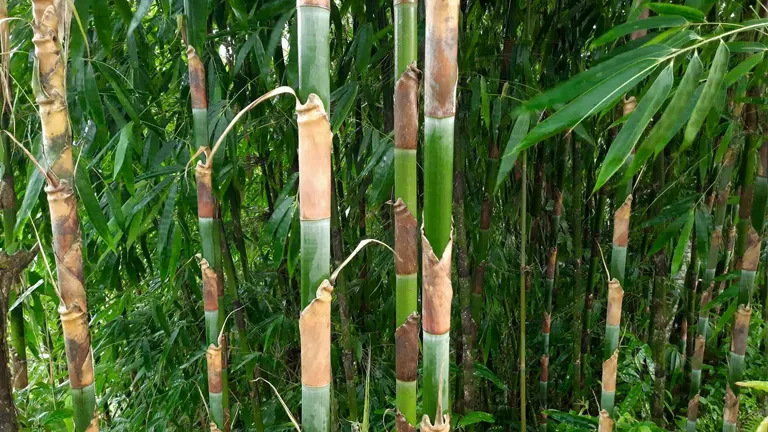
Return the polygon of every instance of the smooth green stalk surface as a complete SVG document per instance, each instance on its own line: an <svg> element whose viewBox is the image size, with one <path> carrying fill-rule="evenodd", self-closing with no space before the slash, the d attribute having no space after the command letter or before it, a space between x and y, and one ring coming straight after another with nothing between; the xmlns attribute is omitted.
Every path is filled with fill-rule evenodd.
<svg viewBox="0 0 768 432"><path fill-rule="evenodd" d="M526 256L527 228L527 153L523 151L522 158L520 220L521 239L520 254L520 334L519 359L519 367L521 376L520 381L520 402L521 430L526 431L526 384L527 380L526 359Z"/></svg>
<svg viewBox="0 0 768 432"><path fill-rule="evenodd" d="M95 382L80 389L71 389L73 412L75 427L75 431L85 431L93 418L93 414L96 406Z"/></svg>
<svg viewBox="0 0 768 432"><path fill-rule="evenodd" d="M433 418L437 410L437 397L441 387L442 389L441 399L443 410L447 411L449 406L449 362L450 340L450 332L440 335L434 335L424 332L423 335L423 365L424 387L422 395L422 400L423 412ZM439 385L442 380L442 386Z"/></svg>
<svg viewBox="0 0 768 432"><path fill-rule="evenodd" d="M331 396L330 385L319 387L313 387L302 385L302 430L309 431L320 431L324 432L330 430L330 402Z"/></svg>
<svg viewBox="0 0 768 432"><path fill-rule="evenodd" d="M308 96L313 93L317 94L322 101L327 113L330 113L330 49L329 44L330 10L321 7L311 6L299 6L297 10L298 20L298 49L299 97L302 103L307 101Z"/></svg>
<svg viewBox="0 0 768 432"><path fill-rule="evenodd" d="M417 289L418 285L417 274L413 274L411 275L396 275L396 284L397 288L396 299L396 325L399 326L404 324L410 314L417 310Z"/></svg>
<svg viewBox="0 0 768 432"><path fill-rule="evenodd" d="M323 281L329 277L330 249L330 219L323 219L319 220L301 220L301 249L302 253L301 260L301 292L302 308L308 306L315 297L315 293Z"/></svg>
<svg viewBox="0 0 768 432"><path fill-rule="evenodd" d="M396 404L399 410L411 424L417 424L417 415L416 409L417 401L417 381L407 382L399 380L396 380Z"/></svg>
<svg viewBox="0 0 768 432"><path fill-rule="evenodd" d="M395 66L394 71L396 80L401 76L409 64L417 60L417 52L418 48L417 41L417 3L399 3L394 6L395 44Z"/></svg>
<svg viewBox="0 0 768 432"><path fill-rule="evenodd" d="M438 118L425 117L424 171L424 226L425 234L438 258L441 258L450 238L452 221L452 196L453 186L452 177L453 173L454 137L454 117Z"/></svg>

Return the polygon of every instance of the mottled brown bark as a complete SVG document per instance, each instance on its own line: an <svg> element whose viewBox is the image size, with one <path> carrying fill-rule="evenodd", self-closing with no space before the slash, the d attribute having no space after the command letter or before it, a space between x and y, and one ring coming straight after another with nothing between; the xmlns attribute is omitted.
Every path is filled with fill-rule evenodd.
<svg viewBox="0 0 768 432"><path fill-rule="evenodd" d="M610 417L610 416L606 410L601 410L599 417L599 425L598 432L610 432L613 430L614 422Z"/></svg>
<svg viewBox="0 0 768 432"><path fill-rule="evenodd" d="M416 219L406 206L402 199L398 198L394 205L395 219L395 266L396 274L401 275L409 275L416 274L418 270L418 228Z"/></svg>
<svg viewBox="0 0 768 432"><path fill-rule="evenodd" d="M13 400L11 374L9 367L9 352L7 344L7 317L9 297L13 285L18 282L19 276L34 258L37 252L37 247L29 252L19 252L13 255L8 255L0 250L0 432L18 432L16 409Z"/></svg>
<svg viewBox="0 0 768 432"><path fill-rule="evenodd" d="M731 352L742 356L746 354L747 341L749 330L749 324L752 311L751 307L744 305L739 305L738 309L736 313L734 326L732 331Z"/></svg>
<svg viewBox="0 0 768 432"><path fill-rule="evenodd" d="M396 358L396 378L401 381L411 382L417 380L417 370L419 350L419 323L420 319L418 314L414 312L408 318L405 323L398 327L395 332Z"/></svg>
<svg viewBox="0 0 768 432"><path fill-rule="evenodd" d="M618 349L608 359L603 362L602 371L602 387L603 391L611 392L615 392L616 388L616 380L618 361Z"/></svg>
<svg viewBox="0 0 768 432"><path fill-rule="evenodd" d="M436 0L425 3L426 14L425 51L430 54L425 56L425 70L427 75L425 79L425 105L424 110L425 116L436 118L443 118L455 116L456 98L456 91L458 76L457 58L458 50L459 0Z"/></svg>
<svg viewBox="0 0 768 432"><path fill-rule="evenodd" d="M620 325L622 309L622 304L624 292L617 279L613 279L609 282L606 321L606 325L616 326Z"/></svg>
<svg viewBox="0 0 768 432"><path fill-rule="evenodd" d="M726 392L724 410L724 420L732 424L736 423L738 419L739 403L739 399L734 393L731 388L727 388Z"/></svg>
<svg viewBox="0 0 768 432"><path fill-rule="evenodd" d="M418 70L415 63L411 63L406 69L396 83L394 96L394 120L395 148L413 150L417 149L419 129L419 91L421 76L421 71Z"/></svg>
<svg viewBox="0 0 768 432"><path fill-rule="evenodd" d="M422 265L423 269L422 312L423 327L426 332L435 335L442 335L450 330L451 301L453 294L451 279L452 239L448 243L439 260L435 254L422 229Z"/></svg>
<svg viewBox="0 0 768 432"><path fill-rule="evenodd" d="M408 422L404 415L397 411L396 416L396 432L415 432L418 430Z"/></svg>
<svg viewBox="0 0 768 432"><path fill-rule="evenodd" d="M700 395L696 394L688 403L688 420L692 422L696 422L698 418L699 403L700 399Z"/></svg>
<svg viewBox="0 0 768 432"><path fill-rule="evenodd" d="M633 198L631 194L626 198L624 203L617 209L614 215L613 244L616 246L627 247L628 243L629 227L631 208Z"/></svg>
<svg viewBox="0 0 768 432"><path fill-rule="evenodd" d="M191 105L193 109L207 109L207 102L205 82L205 72L203 64L195 50L192 46L188 46L187 50L188 62L189 78Z"/></svg>

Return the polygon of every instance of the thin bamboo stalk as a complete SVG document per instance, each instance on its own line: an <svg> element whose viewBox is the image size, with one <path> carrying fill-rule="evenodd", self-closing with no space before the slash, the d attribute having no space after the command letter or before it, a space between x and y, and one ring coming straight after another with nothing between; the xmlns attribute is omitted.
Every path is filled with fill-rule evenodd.
<svg viewBox="0 0 768 432"><path fill-rule="evenodd" d="M74 185L74 163L72 153L72 137L66 99L66 60L59 41L67 39L69 35L65 34L70 17L51 0L33 0L33 43L35 47L36 65L33 75L33 85L38 103L42 128L43 144L48 173L49 184L45 189L48 196L53 236L53 247L57 270L58 292L60 300L59 310L65 342L75 427L76 431L97 431L99 427L95 389L93 359L88 322L88 308L84 283L81 236Z"/></svg>
<svg viewBox="0 0 768 432"><path fill-rule="evenodd" d="M583 291L583 282L581 278L581 269L583 253L583 241L582 196L582 157L580 140L573 139L572 163L573 187L572 199L573 211L573 225L574 271L574 289L573 296L576 302L572 324L574 345L572 375L573 398L572 402L574 406L578 405L582 397L581 337L580 339L581 322L585 304L585 295Z"/></svg>
<svg viewBox="0 0 768 432"><path fill-rule="evenodd" d="M211 355L220 354L224 358L214 359L214 364L209 364L208 371L210 411L214 423L222 430L229 430L228 382L227 367L227 350L219 344L223 326L225 314L223 297L225 289L223 284L221 250L221 231L218 219L218 203L213 191L213 160L208 155L209 142L207 118L207 99L205 85L205 72L203 64L195 49L190 45L187 50L193 123L193 138L197 148L205 150L206 158L205 163L199 161L196 166L198 213L198 224L201 238L202 254L201 266L203 283L203 292L207 342L209 346L206 359ZM214 387L209 387L212 382Z"/></svg>
<svg viewBox="0 0 768 432"><path fill-rule="evenodd" d="M454 140L454 121L456 109L456 89L458 77L457 53L458 47L459 0L430 0L425 4L426 14L425 69L424 220L422 228L423 262L423 320L424 368L423 410L427 416L433 416L439 425L445 411L449 410L449 341L452 289L450 273L452 249L452 203Z"/></svg>
<svg viewBox="0 0 768 432"><path fill-rule="evenodd" d="M410 340L413 336L411 327L405 327L411 316L417 313L418 265L418 227L416 218L417 210L416 154L418 142L418 96L421 73L415 66L415 49L410 46L415 38L415 23L416 3L402 3L395 2L396 26L405 26L405 29L398 27L396 42L404 45L396 53L397 71L401 66L400 62L414 57L411 63L405 65L396 82L394 98L395 144L395 247L396 295L396 339L402 337ZM418 349L414 358L409 350L397 351L404 356L395 358L398 372L396 383L397 407L409 424L417 424L416 407Z"/></svg>
<svg viewBox="0 0 768 432"><path fill-rule="evenodd" d="M519 257L520 261L520 325L519 356L520 386L520 424L521 430L526 431L526 419L527 413L526 406L527 402L526 395L527 376L526 359L526 286L527 278L526 259L527 231L527 152L523 152L521 156L521 187L520 210L520 253Z"/></svg>

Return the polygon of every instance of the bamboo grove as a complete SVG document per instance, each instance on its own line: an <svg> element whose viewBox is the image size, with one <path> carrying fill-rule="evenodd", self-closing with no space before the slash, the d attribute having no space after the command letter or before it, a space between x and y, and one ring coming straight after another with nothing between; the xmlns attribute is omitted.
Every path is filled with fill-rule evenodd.
<svg viewBox="0 0 768 432"><path fill-rule="evenodd" d="M0 269L0 432L24 430L395 431L762 431L768 429L768 236L768 116L766 112L768 3L750 0L619 1L367 0L0 0L0 205L3 217Z"/></svg>

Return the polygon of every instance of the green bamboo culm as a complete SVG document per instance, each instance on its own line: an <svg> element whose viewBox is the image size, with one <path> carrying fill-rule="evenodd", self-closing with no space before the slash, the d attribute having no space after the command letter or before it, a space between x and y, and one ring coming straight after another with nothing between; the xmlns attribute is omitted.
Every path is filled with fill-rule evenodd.
<svg viewBox="0 0 768 432"><path fill-rule="evenodd" d="M715 279L722 248L723 236L722 234L725 220L728 198L730 194L730 185L736 157L736 149L732 146L726 150L717 178L714 205L713 231L710 236L709 247L702 283L704 288L700 302L693 355L691 361L691 373L690 396L688 407L687 424L686 428L688 432L695 432L698 418L703 361L709 324L709 302L712 298L715 285Z"/></svg>
<svg viewBox="0 0 768 432"><path fill-rule="evenodd" d="M331 398L331 318L330 307L332 287L328 281L330 244L331 196L331 157L332 135L329 122L322 99L312 92L304 104L297 102L296 110L299 133L299 193L302 251L302 290L309 289L303 285L322 278L312 290L313 298L302 310L299 323L301 337L302 421L303 430L310 432L328 432L331 424L330 402ZM318 261L313 262L311 256Z"/></svg>
<svg viewBox="0 0 768 432"><path fill-rule="evenodd" d="M395 259L396 281L396 398L397 408L409 425L417 424L416 404L417 388L418 344L411 346L412 342L418 340L418 316L417 312L418 266L417 185L417 154L419 126L419 107L418 103L421 72L416 68L417 46L417 2L413 0L394 0L395 24L395 89L394 93L395 151Z"/></svg>
<svg viewBox="0 0 768 432"><path fill-rule="evenodd" d="M326 113L330 106L330 64L329 41L330 0L297 0L298 29L298 62L299 82L298 97L301 103L306 103L311 94L316 94L322 102L322 106ZM330 213L327 217L315 218L301 218L301 307L306 307L315 297L315 292L323 281L328 278L330 265ZM330 173L330 164L327 171ZM330 210L330 201L327 205Z"/></svg>
<svg viewBox="0 0 768 432"><path fill-rule="evenodd" d="M203 152L206 158L205 162L199 161L196 166L197 195L198 205L198 221L202 250L201 264L203 283L203 294L206 330L207 349L209 393L210 409L212 418L217 427L223 430L228 426L229 418L227 360L227 350L221 343L225 337L222 331L225 315L223 296L224 292L222 269L221 242L221 232L218 219L218 206L213 187L213 160L210 156L207 117L207 102L204 66L194 47L189 46L187 52L193 125L193 139L196 147ZM223 358L215 358L216 354Z"/></svg>
<svg viewBox="0 0 768 432"><path fill-rule="evenodd" d="M66 51L62 50L61 41L69 39L69 34L60 34L60 23L70 22L72 10L49 0L32 0L33 26L32 42L35 50L35 64L32 75L32 85L39 108L42 132L42 140L47 183L45 190L48 200L53 239L52 247L56 265L58 289L60 301L58 308L62 326L71 392L74 427L76 431L97 431L99 427L99 418L96 402L95 376L83 266L82 240L75 187L73 148L69 112L67 106L67 64Z"/></svg>
<svg viewBox="0 0 768 432"><path fill-rule="evenodd" d="M329 278L331 244L330 240L331 192L331 135L328 117L330 106L330 48L329 41L330 19L330 0L297 0L298 44L298 68L299 80L297 113L299 126L299 162L301 265L301 326L314 320L319 320L330 329L330 314L313 312L313 308L325 310L325 293L320 286ZM318 341L305 331L302 335L302 427L309 432L327 432L330 428L330 331L327 336L327 350L325 333ZM326 302L330 305L330 293ZM306 364L316 362L321 365Z"/></svg>
<svg viewBox="0 0 768 432"><path fill-rule="evenodd" d="M423 408L425 416L421 422L434 418L434 424L443 424L444 416L450 407L449 398L449 356L451 301L453 293L451 279L452 231L452 204L454 141L454 121L456 109L456 90L458 75L457 51L458 45L459 0L430 0L425 3L426 16L425 67L425 103L424 183L424 218L422 230L423 270L422 304L423 342Z"/></svg>
<svg viewBox="0 0 768 432"><path fill-rule="evenodd" d="M572 325L573 335L573 377L572 381L573 393L573 405L577 406L582 397L581 354L580 324L584 310L585 300L581 277L581 267L583 255L583 239L582 230L583 226L582 211L582 163L581 144L579 139L573 139L572 162L573 190L572 200L573 204L573 230L575 234L573 238L574 258L574 286L573 291L575 302Z"/></svg>
<svg viewBox="0 0 768 432"><path fill-rule="evenodd" d="M526 263L527 225L527 152L523 152L521 159L520 225L520 284L519 288L520 302L520 331L519 350L520 392L520 429L526 431L526 406L527 402L526 395L527 371L526 364L526 291L527 278Z"/></svg>

